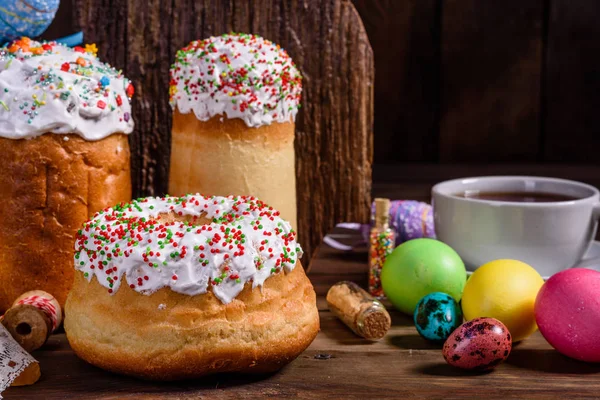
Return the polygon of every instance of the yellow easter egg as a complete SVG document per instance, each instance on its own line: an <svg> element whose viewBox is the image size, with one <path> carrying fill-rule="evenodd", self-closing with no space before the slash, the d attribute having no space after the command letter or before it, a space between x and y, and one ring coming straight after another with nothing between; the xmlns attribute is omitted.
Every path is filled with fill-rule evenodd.
<svg viewBox="0 0 600 400"><path fill-rule="evenodd" d="M515 342L525 339L537 330L536 320L534 314L534 306L537 294L544 283L543 279L537 271L527 264L516 260L503 259L490 262L478 268L467 281L462 298L462 308L465 319L469 320L479 317L490 317L498 319L507 326Z"/></svg>

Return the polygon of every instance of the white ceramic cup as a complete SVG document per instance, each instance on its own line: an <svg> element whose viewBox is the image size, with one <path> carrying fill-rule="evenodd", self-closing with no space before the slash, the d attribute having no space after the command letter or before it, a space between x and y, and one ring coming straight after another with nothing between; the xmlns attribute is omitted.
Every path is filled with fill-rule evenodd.
<svg viewBox="0 0 600 400"><path fill-rule="evenodd" d="M599 191L595 187L579 182L553 178L520 176L465 178L447 181L435 185L432 190L435 229L437 238L455 249L463 260L467 269L472 271L490 261L498 259L516 259L531 265L544 277L571 267L581 260L595 237L600 210ZM560 194L576 198L575 200L551 202L512 202L459 197L468 191L491 192L526 192Z"/></svg>

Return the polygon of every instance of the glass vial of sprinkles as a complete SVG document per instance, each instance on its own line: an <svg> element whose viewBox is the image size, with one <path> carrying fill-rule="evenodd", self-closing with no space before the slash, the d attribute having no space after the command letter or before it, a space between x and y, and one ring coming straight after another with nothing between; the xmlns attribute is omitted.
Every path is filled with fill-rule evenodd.
<svg viewBox="0 0 600 400"><path fill-rule="evenodd" d="M383 198L375 198L375 211L374 224L371 230L370 235L369 264L369 294L381 299L384 295L381 284L381 273L383 265L388 255L393 251L395 244L395 234L389 225L389 220L390 200Z"/></svg>

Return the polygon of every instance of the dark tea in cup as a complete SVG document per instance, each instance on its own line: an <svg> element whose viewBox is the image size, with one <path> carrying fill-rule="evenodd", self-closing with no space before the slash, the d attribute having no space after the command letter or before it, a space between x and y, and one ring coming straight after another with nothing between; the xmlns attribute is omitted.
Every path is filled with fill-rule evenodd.
<svg viewBox="0 0 600 400"><path fill-rule="evenodd" d="M535 192L493 192L470 190L456 194L456 196L465 198L496 201L513 202L517 202L521 203L528 202L542 203L551 202L559 202L576 200L578 197L555 193Z"/></svg>

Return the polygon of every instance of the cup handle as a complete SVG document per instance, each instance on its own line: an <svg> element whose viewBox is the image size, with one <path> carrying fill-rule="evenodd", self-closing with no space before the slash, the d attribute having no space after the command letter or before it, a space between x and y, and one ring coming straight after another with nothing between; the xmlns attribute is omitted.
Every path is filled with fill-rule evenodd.
<svg viewBox="0 0 600 400"><path fill-rule="evenodd" d="M596 203L593 207L592 217L596 220L600 218L600 203Z"/></svg>
<svg viewBox="0 0 600 400"><path fill-rule="evenodd" d="M596 256L588 259L581 260L570 268L587 268L597 270L599 270L600 257ZM598 220L600 217L600 203L598 203L593 206L592 217L594 220Z"/></svg>

